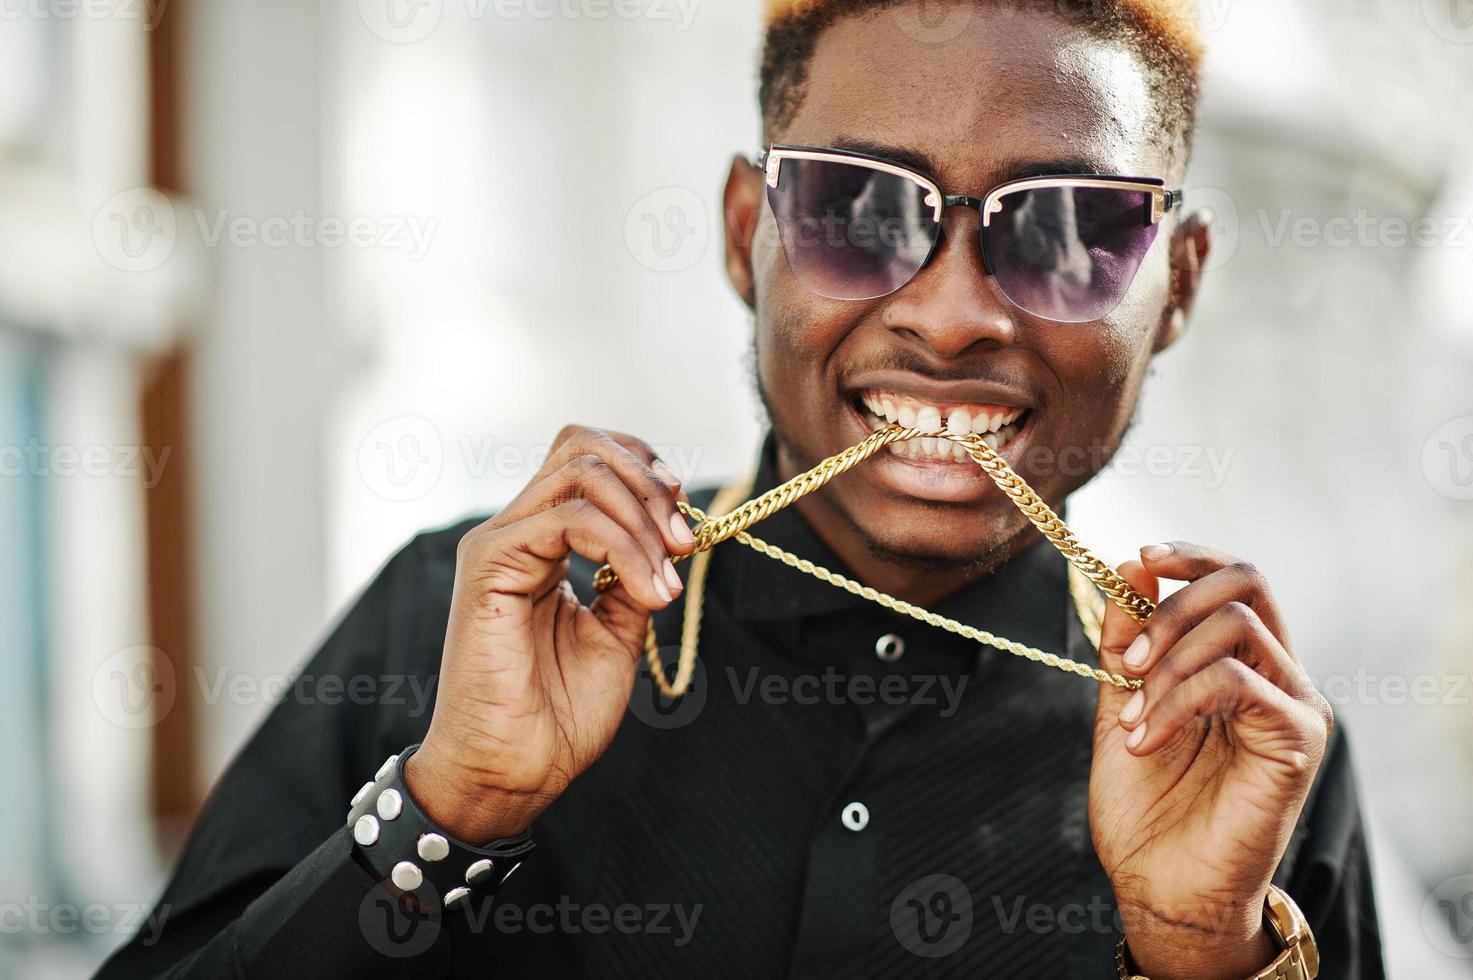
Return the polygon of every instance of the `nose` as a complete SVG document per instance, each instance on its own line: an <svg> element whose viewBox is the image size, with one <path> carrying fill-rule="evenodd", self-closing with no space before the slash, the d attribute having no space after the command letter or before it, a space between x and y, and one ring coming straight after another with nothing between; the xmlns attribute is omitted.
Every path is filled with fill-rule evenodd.
<svg viewBox="0 0 1473 980"><path fill-rule="evenodd" d="M881 320L890 330L913 337L939 358L953 358L972 348L987 349L1011 346L1018 336L1013 310L1002 301L989 281L983 265L980 243L980 214L973 208L951 207L944 214L942 236L935 253L917 276L891 297Z"/></svg>

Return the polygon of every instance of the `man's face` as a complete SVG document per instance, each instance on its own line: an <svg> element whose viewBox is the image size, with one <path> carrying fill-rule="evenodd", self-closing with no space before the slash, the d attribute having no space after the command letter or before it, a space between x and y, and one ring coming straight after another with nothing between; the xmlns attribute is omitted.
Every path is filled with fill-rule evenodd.
<svg viewBox="0 0 1473 980"><path fill-rule="evenodd" d="M1123 302L1103 320L1060 324L1029 315L1003 299L983 271L976 209L947 208L941 242L927 267L896 293L870 301L832 300L806 290L792 275L764 205L750 255L758 379L787 477L861 440L873 429L862 396L888 395L917 407L1023 413L1001 454L1053 505L1087 480L1117 446L1126 429L1153 351L1168 340L1173 217L1168 216ZM773 141L823 147L855 146L927 171L947 193L980 196L995 184L1040 168L1162 178L1179 187L1167 144L1149 137L1162 125L1138 56L1053 16L969 3L966 30L942 44L908 35L894 7L846 17L822 34L810 63L806 97L790 124ZM812 520L857 529L877 556L935 567L1003 558L1022 538L1027 521L973 463L909 457L885 451L804 502Z"/></svg>

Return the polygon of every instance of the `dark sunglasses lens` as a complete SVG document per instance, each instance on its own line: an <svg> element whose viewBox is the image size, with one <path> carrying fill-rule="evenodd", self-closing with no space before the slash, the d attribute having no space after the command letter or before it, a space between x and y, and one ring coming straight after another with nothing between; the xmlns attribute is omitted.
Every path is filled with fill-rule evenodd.
<svg viewBox="0 0 1473 980"><path fill-rule="evenodd" d="M1109 314L1123 298L1160 227L1150 222L1151 195L1144 191L1089 187L1029 189L1001 197L1002 211L993 215L984 235L990 268L1001 291L1022 310L1047 319L1064 322L1088 322Z"/></svg>
<svg viewBox="0 0 1473 980"><path fill-rule="evenodd" d="M797 280L806 288L828 298L854 300L875 298L895 291L911 279L926 261L939 231L933 209L924 205L926 190L910 179L863 166L788 158L781 161L779 184L767 191L789 266Z"/></svg>

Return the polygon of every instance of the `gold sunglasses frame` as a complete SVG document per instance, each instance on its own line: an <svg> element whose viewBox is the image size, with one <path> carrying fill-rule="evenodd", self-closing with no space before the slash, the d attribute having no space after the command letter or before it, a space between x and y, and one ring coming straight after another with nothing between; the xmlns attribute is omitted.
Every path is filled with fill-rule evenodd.
<svg viewBox="0 0 1473 980"><path fill-rule="evenodd" d="M1004 182L992 188L981 198L958 195L946 195L938 183L927 175L907 166L860 152L783 144L774 144L757 159L757 166L764 171L766 185L775 189L779 183L782 162L787 159L827 162L864 167L908 179L928 192L923 202L932 209L934 222L941 223L945 207L963 205L979 209L984 229L990 225L991 216L1002 211L1002 199L1007 195L1030 190L1069 187L1091 187L1140 191L1151 195L1150 224L1158 224L1171 209L1182 206L1183 192L1179 189L1167 189L1161 179L1092 174L1065 174L1021 178Z"/></svg>

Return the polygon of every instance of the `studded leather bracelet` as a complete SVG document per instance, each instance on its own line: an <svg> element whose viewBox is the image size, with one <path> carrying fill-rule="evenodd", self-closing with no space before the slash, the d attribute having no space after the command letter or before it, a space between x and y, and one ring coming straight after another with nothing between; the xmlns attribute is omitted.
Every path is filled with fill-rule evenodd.
<svg viewBox="0 0 1473 980"><path fill-rule="evenodd" d="M473 897L493 895L534 847L529 832L480 847L461 842L428 818L407 789L403 775L404 763L420 745L415 744L388 758L370 781L364 784L352 798L348 819L359 856L380 881L387 881L403 896L425 905L440 903L448 910L463 906Z"/></svg>

